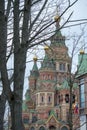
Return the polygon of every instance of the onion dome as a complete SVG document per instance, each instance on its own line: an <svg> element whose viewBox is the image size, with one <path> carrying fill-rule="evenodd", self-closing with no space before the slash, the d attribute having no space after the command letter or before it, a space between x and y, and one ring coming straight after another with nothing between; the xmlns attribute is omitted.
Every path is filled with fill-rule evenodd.
<svg viewBox="0 0 87 130"><path fill-rule="evenodd" d="M54 18L55 22L60 21L60 16L56 15Z"/></svg>
<svg viewBox="0 0 87 130"><path fill-rule="evenodd" d="M35 55L33 58L34 61L37 61L37 57Z"/></svg>
<svg viewBox="0 0 87 130"><path fill-rule="evenodd" d="M59 23L61 19L60 18L59 12L57 7L56 9L56 16L55 14L54 20L56 23L56 28L57 30L60 26Z"/></svg>
<svg viewBox="0 0 87 130"><path fill-rule="evenodd" d="M84 54L84 50L80 50L80 54Z"/></svg>
<svg viewBox="0 0 87 130"><path fill-rule="evenodd" d="M45 52L47 50L49 50L49 48L50 47L46 46L44 48Z"/></svg>

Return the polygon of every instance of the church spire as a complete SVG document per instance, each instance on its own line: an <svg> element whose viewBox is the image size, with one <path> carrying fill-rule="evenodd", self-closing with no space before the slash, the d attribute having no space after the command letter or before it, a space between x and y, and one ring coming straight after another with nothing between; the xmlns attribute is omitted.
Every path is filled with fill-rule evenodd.
<svg viewBox="0 0 87 130"><path fill-rule="evenodd" d="M65 38L66 37L62 36L60 29L60 22L61 18L58 13L58 10L57 13L55 17L54 18L56 24L56 28L55 33L51 38L51 45L53 46L57 45L55 46L65 46Z"/></svg>
<svg viewBox="0 0 87 130"><path fill-rule="evenodd" d="M37 65L37 57L35 55L33 59L34 60L34 64L32 69L31 72L30 76L37 77L39 76L39 73Z"/></svg>
<svg viewBox="0 0 87 130"><path fill-rule="evenodd" d="M58 7L56 7L56 14L54 18L54 19L56 23L56 29L57 31L60 27L60 21L61 19L59 13Z"/></svg>

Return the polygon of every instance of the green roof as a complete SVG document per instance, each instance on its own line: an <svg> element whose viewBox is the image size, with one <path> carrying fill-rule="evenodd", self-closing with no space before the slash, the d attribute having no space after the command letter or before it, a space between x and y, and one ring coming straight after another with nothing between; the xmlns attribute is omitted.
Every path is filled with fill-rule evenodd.
<svg viewBox="0 0 87 130"><path fill-rule="evenodd" d="M39 75L39 73L36 61L34 61L34 64L30 74L30 76L36 77L36 79Z"/></svg>
<svg viewBox="0 0 87 130"><path fill-rule="evenodd" d="M45 53L45 56L43 61L41 65L41 69L45 69L44 68L55 70L55 64L54 60L49 57L47 53Z"/></svg>
<svg viewBox="0 0 87 130"><path fill-rule="evenodd" d="M51 38L51 45L53 46L57 45L55 46L65 46L65 36L62 36L62 34L60 30L60 26L59 23L56 23L57 27L56 25L56 29L55 33Z"/></svg>
<svg viewBox="0 0 87 130"><path fill-rule="evenodd" d="M73 83L73 89L79 88L78 87L78 83Z"/></svg>
<svg viewBox="0 0 87 130"><path fill-rule="evenodd" d="M55 45L58 46L56 45L60 46L64 45L65 47L65 38L66 37L62 36L61 31L57 30L59 31L56 31L54 35L51 39L51 45Z"/></svg>
<svg viewBox="0 0 87 130"><path fill-rule="evenodd" d="M33 113L38 114L38 112L36 110L32 109L31 108L30 113Z"/></svg>
<svg viewBox="0 0 87 130"><path fill-rule="evenodd" d="M79 54L78 59L78 67L77 70L78 68L77 72L78 70L77 75L76 77L82 76L83 75L87 73L87 53L83 54Z"/></svg>
<svg viewBox="0 0 87 130"><path fill-rule="evenodd" d="M30 90L28 88L25 94L25 100L28 101L31 99L30 96Z"/></svg>
<svg viewBox="0 0 87 130"><path fill-rule="evenodd" d="M22 106L22 110L25 111L28 109L26 103L26 101L23 101Z"/></svg>
<svg viewBox="0 0 87 130"><path fill-rule="evenodd" d="M70 87L67 80L63 80L65 81L58 87L56 85L55 90L59 90L70 89ZM75 89L79 86L78 85L77 83L73 83L73 89Z"/></svg>
<svg viewBox="0 0 87 130"><path fill-rule="evenodd" d="M69 89L70 87L67 80L64 80L64 81L61 86L61 89Z"/></svg>
<svg viewBox="0 0 87 130"><path fill-rule="evenodd" d="M35 123L42 125L40 124L43 124L46 122L44 120L39 120Z"/></svg>
<svg viewBox="0 0 87 130"><path fill-rule="evenodd" d="M52 111L51 109L50 116L53 115L56 117L56 114L53 109Z"/></svg>

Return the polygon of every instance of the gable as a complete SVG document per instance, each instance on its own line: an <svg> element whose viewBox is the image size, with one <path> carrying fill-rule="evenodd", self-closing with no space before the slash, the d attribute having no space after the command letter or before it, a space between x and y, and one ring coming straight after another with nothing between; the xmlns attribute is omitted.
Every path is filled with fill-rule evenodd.
<svg viewBox="0 0 87 130"><path fill-rule="evenodd" d="M52 114L48 119L46 122L46 123L53 124L59 123L59 122L56 117Z"/></svg>

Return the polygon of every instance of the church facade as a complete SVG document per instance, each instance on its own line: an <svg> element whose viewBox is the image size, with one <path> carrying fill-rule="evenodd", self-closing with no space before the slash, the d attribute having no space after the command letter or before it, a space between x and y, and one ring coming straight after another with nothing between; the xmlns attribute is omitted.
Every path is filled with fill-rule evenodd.
<svg viewBox="0 0 87 130"><path fill-rule="evenodd" d="M50 42L51 40L50 46L45 46L44 51L45 49L45 55L40 67L38 70L37 61L37 57L33 57L34 63L33 67L30 73L29 80L29 89L26 91L25 100L23 104L23 119L24 125L26 130L69 130L69 123L70 116L69 118L70 106L70 86L68 80L72 74L70 73L71 65L71 59L68 53L68 48L65 43L65 37L64 37L59 29L60 25L59 24L59 20L57 20L56 23L56 29L55 34L51 37ZM79 110L78 106L79 100L79 92L77 83L73 83L72 98L72 120L73 128L77 128L77 127L79 124Z"/></svg>

